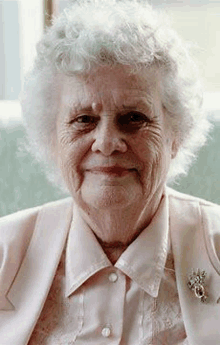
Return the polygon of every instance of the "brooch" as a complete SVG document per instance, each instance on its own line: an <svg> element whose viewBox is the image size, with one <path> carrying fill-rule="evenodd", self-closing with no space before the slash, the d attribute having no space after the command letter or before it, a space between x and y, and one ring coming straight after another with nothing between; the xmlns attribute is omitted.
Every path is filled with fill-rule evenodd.
<svg viewBox="0 0 220 345"><path fill-rule="evenodd" d="M194 292L195 296L201 300L201 302L205 302L206 301L208 296L204 285L205 279L207 275L207 274L203 269L201 272L199 268L196 273L194 270L190 276L189 274L189 280L187 284L190 290L191 290Z"/></svg>

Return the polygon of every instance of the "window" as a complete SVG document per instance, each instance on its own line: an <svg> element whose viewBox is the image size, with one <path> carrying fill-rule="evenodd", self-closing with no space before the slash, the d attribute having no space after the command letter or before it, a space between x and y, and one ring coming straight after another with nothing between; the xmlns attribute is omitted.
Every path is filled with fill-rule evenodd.
<svg viewBox="0 0 220 345"><path fill-rule="evenodd" d="M21 91L24 78L24 76L31 66L34 58L36 44L43 32L43 2L39 0L0 0L0 16L2 20L0 22L0 84L0 119L7 122L10 119L20 118L21 114L18 98Z"/></svg>

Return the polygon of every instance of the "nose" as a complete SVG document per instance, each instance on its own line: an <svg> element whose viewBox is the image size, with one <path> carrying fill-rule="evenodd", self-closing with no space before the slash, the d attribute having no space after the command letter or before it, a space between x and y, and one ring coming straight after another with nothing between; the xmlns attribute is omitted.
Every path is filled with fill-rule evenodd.
<svg viewBox="0 0 220 345"><path fill-rule="evenodd" d="M115 123L107 116L99 123L99 124L96 129L95 134L94 141L91 148L93 152L100 152L105 156L109 156L115 152L125 153L127 150L127 146L124 135L117 127Z"/></svg>

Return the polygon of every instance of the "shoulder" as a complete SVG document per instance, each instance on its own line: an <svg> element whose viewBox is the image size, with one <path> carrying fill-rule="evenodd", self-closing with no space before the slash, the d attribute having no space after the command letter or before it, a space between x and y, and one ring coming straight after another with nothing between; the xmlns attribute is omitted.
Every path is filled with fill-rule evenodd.
<svg viewBox="0 0 220 345"><path fill-rule="evenodd" d="M182 193L176 191L172 189L167 187L167 193L169 201L170 208L172 209L170 211L171 213L173 208L180 218L183 216L186 218L194 215L194 222L198 221L202 223L202 225L210 230L215 233L220 233L220 205L211 202L203 199Z"/></svg>
<svg viewBox="0 0 220 345"><path fill-rule="evenodd" d="M196 205L203 208L207 209L207 211L212 209L216 209L219 213L220 207L220 205L214 203L201 198L190 195L183 193L177 191L171 188L167 187L166 190L167 195L169 200L169 203L177 203L181 205L187 205L191 206Z"/></svg>
<svg viewBox="0 0 220 345"><path fill-rule="evenodd" d="M19 211L15 213L0 218L0 279L2 271L7 265L7 263L13 264L13 269L18 266L24 256L26 252L32 237L35 233L35 229L41 227L41 221L46 215L47 220L51 221L52 227L56 222L65 217L65 210L69 211L72 207L72 198L66 198L58 201L47 203L43 205Z"/></svg>
<svg viewBox="0 0 220 345"><path fill-rule="evenodd" d="M17 212L0 218L0 244L5 243L12 244L19 239L19 241L24 240L26 243L32 234L39 216L43 212L41 211L47 210L51 213L56 212L63 206L70 206L73 199L70 198L60 200L56 201L47 203L43 205L23 210Z"/></svg>
<svg viewBox="0 0 220 345"><path fill-rule="evenodd" d="M10 215L0 218L0 308L2 307L7 309L11 309L11 307L6 301L3 296L7 293L22 263L31 242L37 239L40 247L45 238L48 238L48 233L51 229L54 229L61 224L61 218L65 222L68 217L66 216L72 207L72 199L69 198L45 204L44 205L20 211ZM46 226L44 221L45 217L47 221Z"/></svg>
<svg viewBox="0 0 220 345"><path fill-rule="evenodd" d="M205 246L203 247L207 252L209 259L216 271L220 274L220 205L208 201L200 198L181 193L167 187L167 194L169 199L170 219L173 246L178 245L178 250L176 256L177 258L182 246L182 248L190 249L189 243L191 243L194 248L197 246L201 248L202 239L203 239ZM182 244L185 243L185 246Z"/></svg>

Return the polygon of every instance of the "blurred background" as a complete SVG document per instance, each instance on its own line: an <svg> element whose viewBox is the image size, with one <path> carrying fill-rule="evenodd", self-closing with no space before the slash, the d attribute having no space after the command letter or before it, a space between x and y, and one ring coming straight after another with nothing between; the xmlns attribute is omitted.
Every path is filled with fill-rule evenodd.
<svg viewBox="0 0 220 345"><path fill-rule="evenodd" d="M64 9L68 4L69 0L0 0L0 217L24 208L32 207L46 202L64 197L62 193L48 183L40 167L22 147L25 135L22 123L22 116L19 101L19 95L21 91L25 74L32 66L35 54L35 45L40 38L46 26L50 25L52 17ZM220 204L220 157L219 153L220 145L220 0L151 0L150 3L155 7L163 9L170 15L174 27L185 40L195 43L195 56L198 62L205 86L204 105L214 125L213 131L207 144L201 151L198 158L190 171L188 176L183 178L173 186L177 190L207 199Z"/></svg>

